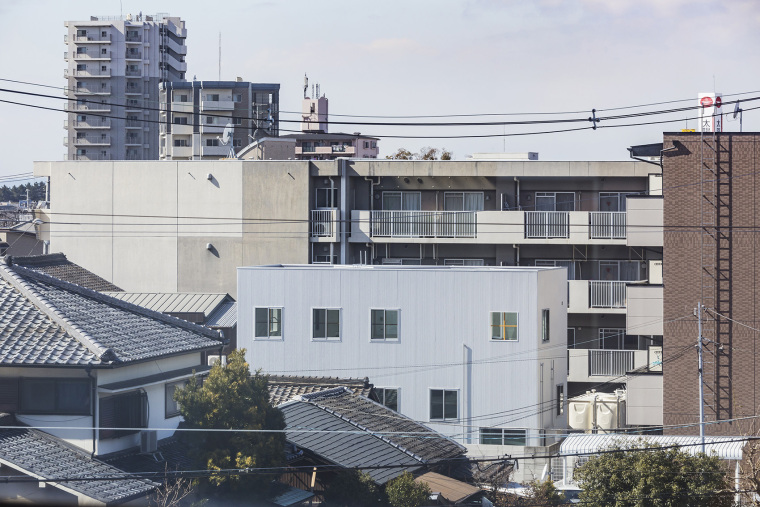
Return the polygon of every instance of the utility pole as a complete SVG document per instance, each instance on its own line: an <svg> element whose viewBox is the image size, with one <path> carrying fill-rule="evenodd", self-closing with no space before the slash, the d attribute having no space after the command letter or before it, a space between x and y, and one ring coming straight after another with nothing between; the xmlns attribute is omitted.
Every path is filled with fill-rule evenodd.
<svg viewBox="0 0 760 507"><path fill-rule="evenodd" d="M703 371L703 353L702 330L702 307L701 302L698 302L697 310L698 322L698 339L697 343L698 353L698 370L699 392L699 414L700 424L699 429L702 453L705 453L704 417L704 394Z"/></svg>

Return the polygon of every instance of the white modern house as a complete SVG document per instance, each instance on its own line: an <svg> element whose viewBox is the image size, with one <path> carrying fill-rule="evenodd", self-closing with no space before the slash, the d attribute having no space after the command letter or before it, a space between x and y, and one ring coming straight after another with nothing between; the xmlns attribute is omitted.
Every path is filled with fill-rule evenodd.
<svg viewBox="0 0 760 507"><path fill-rule="evenodd" d="M553 267L494 267L351 265L276 265L238 268L238 346L247 349L247 359L251 366L266 373L371 378L383 404L471 447L487 447L491 455L500 451L495 446L540 446L552 444L554 430L565 431L564 401L567 373L566 347L567 309L566 269Z"/></svg>

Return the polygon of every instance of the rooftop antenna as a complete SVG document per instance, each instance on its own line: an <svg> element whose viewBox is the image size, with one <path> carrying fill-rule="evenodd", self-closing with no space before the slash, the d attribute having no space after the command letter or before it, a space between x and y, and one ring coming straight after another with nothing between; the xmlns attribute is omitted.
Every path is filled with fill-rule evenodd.
<svg viewBox="0 0 760 507"><path fill-rule="evenodd" d="M733 118L736 119L737 115L739 116L740 126L740 134L742 131L742 122L743 110L740 106L740 102L741 101L737 100L735 106L733 114Z"/></svg>
<svg viewBox="0 0 760 507"><path fill-rule="evenodd" d="M320 86L318 82L316 85L316 93L315 98L319 99L320 97Z"/></svg>
<svg viewBox="0 0 760 507"><path fill-rule="evenodd" d="M219 33L219 46L218 67L218 80L221 81L221 57L222 53L221 44L221 30Z"/></svg>
<svg viewBox="0 0 760 507"><path fill-rule="evenodd" d="M314 84L312 84L312 95L311 93L312 97L316 96L314 94Z"/></svg>
<svg viewBox="0 0 760 507"><path fill-rule="evenodd" d="M304 79L304 92L303 90L304 95L304 99L308 98L307 97L308 83L308 78L305 72Z"/></svg>
<svg viewBox="0 0 760 507"><path fill-rule="evenodd" d="M228 123L225 128L223 132L222 137L217 137L220 141L223 146L229 146L229 150L228 154L226 158L231 159L237 159L235 152L233 142L233 137L234 127L232 123Z"/></svg>

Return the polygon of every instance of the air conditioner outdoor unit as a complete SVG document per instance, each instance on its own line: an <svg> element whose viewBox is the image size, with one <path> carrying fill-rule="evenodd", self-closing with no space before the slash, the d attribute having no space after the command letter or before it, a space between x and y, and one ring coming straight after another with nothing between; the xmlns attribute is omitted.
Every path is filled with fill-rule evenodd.
<svg viewBox="0 0 760 507"><path fill-rule="evenodd" d="M226 367L227 363L227 356L225 355L219 356L221 355L209 355L207 358L207 364L208 366L212 366L217 362L221 360L221 365Z"/></svg>
<svg viewBox="0 0 760 507"><path fill-rule="evenodd" d="M157 451L157 431L153 430L145 430L140 432L140 453L153 453Z"/></svg>

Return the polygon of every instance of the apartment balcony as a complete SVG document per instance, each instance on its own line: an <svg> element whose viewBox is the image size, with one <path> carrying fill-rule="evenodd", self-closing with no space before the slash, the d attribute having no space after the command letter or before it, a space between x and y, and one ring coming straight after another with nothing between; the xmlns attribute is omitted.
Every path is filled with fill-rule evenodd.
<svg viewBox="0 0 760 507"><path fill-rule="evenodd" d="M126 70L125 68L125 76L128 77L142 77L142 68L132 69L127 68Z"/></svg>
<svg viewBox="0 0 760 507"><path fill-rule="evenodd" d="M338 156L342 156L349 157L355 156L356 152L356 148L353 146L340 145L336 145L330 147L332 153Z"/></svg>
<svg viewBox="0 0 760 507"><path fill-rule="evenodd" d="M111 69L109 68L104 70L99 68L87 69L64 69L64 77L68 78L69 76L78 77L111 77Z"/></svg>
<svg viewBox="0 0 760 507"><path fill-rule="evenodd" d="M96 154L69 154L67 157L68 160L87 161L96 161L111 160L112 158L111 154Z"/></svg>
<svg viewBox="0 0 760 507"><path fill-rule="evenodd" d="M85 112L89 111L100 112L106 112L110 111L110 105L106 104L90 102L82 104L68 102L64 104L64 110L71 112Z"/></svg>
<svg viewBox="0 0 760 507"><path fill-rule="evenodd" d="M575 280L568 280L568 287L568 313L581 313L626 314L626 285L632 282L619 281Z"/></svg>
<svg viewBox="0 0 760 507"><path fill-rule="evenodd" d="M201 146L201 156L215 157L224 158L228 156L230 151L230 147L225 145L213 146L207 146L203 145L205 146Z"/></svg>
<svg viewBox="0 0 760 507"><path fill-rule="evenodd" d="M372 237L409 238L474 238L476 234L476 212L438 211L372 211L370 221L370 228Z"/></svg>
<svg viewBox="0 0 760 507"><path fill-rule="evenodd" d="M104 36L98 31L91 34L88 34L84 36L78 35L73 35L69 38L68 36L64 36L64 42L68 44L69 42L82 43L109 43L113 40L111 34L107 34Z"/></svg>
<svg viewBox="0 0 760 507"><path fill-rule="evenodd" d="M128 86L126 87L125 88L125 95L139 95L143 93L143 87L141 86Z"/></svg>
<svg viewBox="0 0 760 507"><path fill-rule="evenodd" d="M337 209L320 209L311 211L311 227L310 240L313 242L334 242L338 241L338 236L339 224L337 220Z"/></svg>
<svg viewBox="0 0 760 507"><path fill-rule="evenodd" d="M104 87L76 87L73 89L64 88L64 95L68 96L75 95L111 95L111 88L108 84Z"/></svg>
<svg viewBox="0 0 760 507"><path fill-rule="evenodd" d="M129 43L138 43L142 42L142 35L138 33L137 34L131 33L127 33L125 36L125 41Z"/></svg>
<svg viewBox="0 0 760 507"><path fill-rule="evenodd" d="M172 57L173 56L168 56L167 61L167 65L171 68L178 72L187 72L187 63Z"/></svg>
<svg viewBox="0 0 760 507"><path fill-rule="evenodd" d="M109 50L104 51L106 52L101 51L97 52L71 52L70 56L75 60L110 60L113 53ZM65 61L69 56L69 52L65 52L64 57Z"/></svg>
<svg viewBox="0 0 760 507"><path fill-rule="evenodd" d="M233 100L222 100L218 101L201 101L201 112L220 111L226 111L233 110L235 106Z"/></svg>
<svg viewBox="0 0 760 507"><path fill-rule="evenodd" d="M142 141L141 137L137 136L127 136L125 140L125 146L142 146Z"/></svg>
<svg viewBox="0 0 760 507"><path fill-rule="evenodd" d="M193 113L194 109L193 102L175 102L177 101L171 103L171 111L179 113Z"/></svg>
<svg viewBox="0 0 760 507"><path fill-rule="evenodd" d="M166 38L166 46L176 53L180 55L187 55L187 45L181 45L176 42L170 38Z"/></svg>
<svg viewBox="0 0 760 507"><path fill-rule="evenodd" d="M192 146L170 146L169 148L170 156L175 159L188 159L192 157Z"/></svg>
<svg viewBox="0 0 760 507"><path fill-rule="evenodd" d="M212 134L221 135L225 129L226 125L214 124L209 124L203 123L200 127L200 134Z"/></svg>
<svg viewBox="0 0 760 507"><path fill-rule="evenodd" d="M595 349L568 349L569 368L568 373L568 382L587 382L600 383L611 382L624 383L626 379L626 373L649 364L651 356L654 362L654 355L649 354L648 350L617 350Z"/></svg>
<svg viewBox="0 0 760 507"><path fill-rule="evenodd" d="M72 144L77 147L94 146L111 146L111 137L107 135L103 136L96 135L94 136L76 137L72 138Z"/></svg>
<svg viewBox="0 0 760 507"><path fill-rule="evenodd" d="M589 212L589 223L590 239L626 239L627 228L626 227L626 220L627 216L626 212Z"/></svg>
<svg viewBox="0 0 760 507"><path fill-rule="evenodd" d="M79 121L74 121L64 120L64 128L68 129L69 127L79 129L111 129L111 122L110 118L105 118L96 116L91 119L93 120Z"/></svg>
<svg viewBox="0 0 760 507"><path fill-rule="evenodd" d="M135 119L127 119L125 122L125 127L128 129L137 129L141 128L146 124L143 121Z"/></svg>
<svg viewBox="0 0 760 507"><path fill-rule="evenodd" d="M142 52L140 51L131 51L127 50L126 52L125 50L125 59L128 60L142 60Z"/></svg>
<svg viewBox="0 0 760 507"><path fill-rule="evenodd" d="M193 125L183 124L171 124L171 133L174 135L193 135Z"/></svg>
<svg viewBox="0 0 760 507"><path fill-rule="evenodd" d="M124 107L126 111L141 111L143 107L143 106L142 102L134 99L128 99L126 102Z"/></svg>

